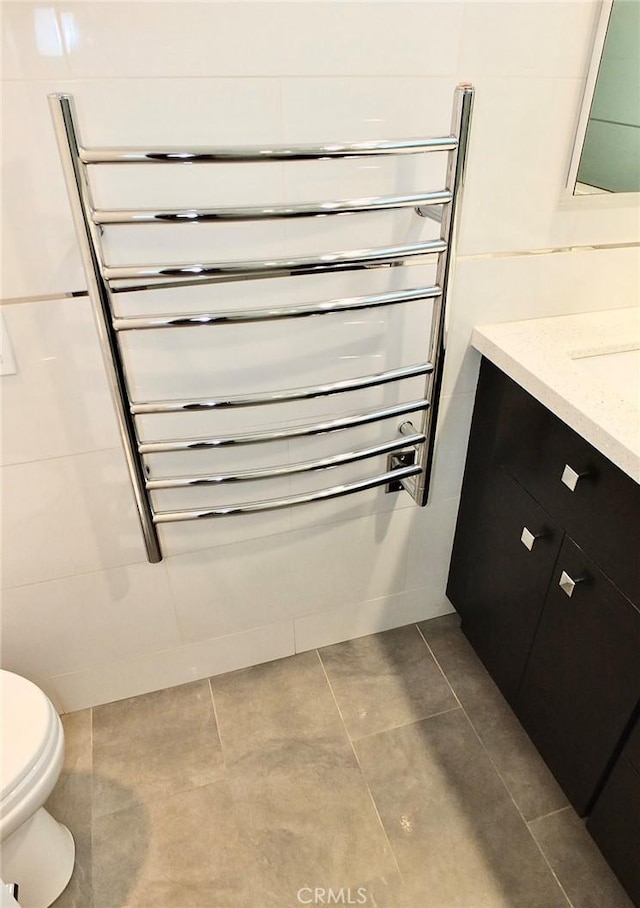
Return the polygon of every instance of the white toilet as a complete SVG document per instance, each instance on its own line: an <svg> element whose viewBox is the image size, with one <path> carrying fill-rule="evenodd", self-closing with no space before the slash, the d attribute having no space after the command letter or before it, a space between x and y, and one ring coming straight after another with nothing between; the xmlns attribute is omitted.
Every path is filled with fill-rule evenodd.
<svg viewBox="0 0 640 908"><path fill-rule="evenodd" d="M63 891L70 879L74 866L75 847L72 835L66 827L56 821L43 807L60 775L64 753L64 733L58 714L46 695L33 683L11 672L0 670L0 725L2 732L2 746L0 768L0 876L5 882L19 884L18 898L21 908L48 908Z"/></svg>

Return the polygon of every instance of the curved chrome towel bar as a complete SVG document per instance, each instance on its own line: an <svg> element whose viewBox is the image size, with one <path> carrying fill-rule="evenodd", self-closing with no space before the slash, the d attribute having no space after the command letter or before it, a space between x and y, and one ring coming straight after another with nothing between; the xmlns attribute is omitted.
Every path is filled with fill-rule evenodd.
<svg viewBox="0 0 640 908"><path fill-rule="evenodd" d="M209 436L140 442L138 448L139 454L147 454L206 449L279 441L295 438L325 434L366 425L390 418L428 409L430 403L426 400L419 400L353 416L339 418L312 424L307 424L256 432L252 432L226 436Z"/></svg>
<svg viewBox="0 0 640 908"><path fill-rule="evenodd" d="M340 497L385 485L390 492L404 487L421 506L427 502L444 359L446 306L451 284L459 205L462 190L474 93L470 85L456 88L450 136L342 143L218 147L84 148L79 139L71 96L62 94L50 95L50 105L87 282L96 317L107 372L149 561L160 562L162 554L157 528L160 524L274 510ZM120 340L121 332L162 328L237 325L369 309L421 300L433 300L432 328L425 362L371 375L302 388L191 400L131 401ZM444 187L432 192L264 206L146 209L95 209L88 174L95 164L212 164L302 161L429 153L444 152L448 155ZM121 264L104 262L101 232L108 226L275 220L387 211L409 207L440 222L440 238L425 242L270 260ZM116 317L113 305L113 295L225 282L393 267L437 255L436 278L431 286L289 306ZM136 419L143 414L184 412L255 406L333 395L424 375L426 388L421 399L320 422L224 436L207 436L140 441ZM164 478L148 476L146 455L271 442L346 430L409 414L420 413L419 427L403 422L395 439L365 448L307 461L257 469ZM389 470L376 476L302 495L210 508L155 511L151 496L156 490L263 479L334 468L386 454Z"/></svg>
<svg viewBox="0 0 640 908"><path fill-rule="evenodd" d="M423 300L441 296L441 287L432 286L367 296L333 300L324 302L270 309L257 309L190 313L145 317L125 317L112 319L112 325L115 331L141 330L183 327L195 327L301 318L342 312L363 310Z"/></svg>
<svg viewBox="0 0 640 908"><path fill-rule="evenodd" d="M108 281L144 278L150 279L186 276L224 279L228 276L239 276L245 279L252 277L257 278L303 275L385 266L403 262L416 257L438 254L446 251L447 243L439 239L414 244L375 249L341 251L315 256L306 256L275 260L208 262L116 266L104 265L102 271L104 278Z"/></svg>
<svg viewBox="0 0 640 908"><path fill-rule="evenodd" d="M164 489L172 489L270 479L327 469L356 462L385 454L390 454L412 446L416 447L426 440L424 435L414 433L407 436L367 448L328 457L271 468L265 468L228 473L210 474L170 477L146 480L146 490L153 491Z"/></svg>
<svg viewBox="0 0 640 908"><path fill-rule="evenodd" d="M130 409L133 415L202 411L267 405L291 401L311 399L373 387L429 374L434 368L432 363L422 363L411 366L376 374L320 385L243 395L230 395L215 399L207 398L187 400L172 399L161 401L133 402Z"/></svg>
<svg viewBox="0 0 640 908"><path fill-rule="evenodd" d="M332 499L396 482L400 482L422 472L418 464L399 468L365 480L336 486L304 494L260 501L201 509L188 509L155 512L153 520L155 524L212 518L269 511L306 504L311 502Z"/></svg>
<svg viewBox="0 0 640 908"><path fill-rule="evenodd" d="M98 209L91 214L95 225L149 224L153 223L172 224L191 224L196 223L250 221L320 217L442 205L450 203L453 197L449 191L439 191L412 195L349 199L327 202L314 202L291 205L273 205L262 207L234 207L195 209L167 209L163 210L145 209Z"/></svg>
<svg viewBox="0 0 640 908"><path fill-rule="evenodd" d="M84 164L138 164L153 163L176 164L213 163L252 163L282 161L318 160L374 156L382 156L456 150L459 138L453 136L422 139L404 139L392 141L370 141L350 143L334 143L322 145L303 144L260 146L241 146L215 147L197 146L190 149L175 147L161 147L154 149L131 147L93 148L78 148L79 160ZM52 97L63 99L71 96L57 95Z"/></svg>

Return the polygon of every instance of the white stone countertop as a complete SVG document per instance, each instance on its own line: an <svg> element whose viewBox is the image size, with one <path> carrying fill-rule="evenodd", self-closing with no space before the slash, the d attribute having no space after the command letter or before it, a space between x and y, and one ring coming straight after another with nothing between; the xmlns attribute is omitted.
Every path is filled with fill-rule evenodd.
<svg viewBox="0 0 640 908"><path fill-rule="evenodd" d="M640 307L627 308L480 326L474 329L471 342L475 348L636 481L640 483Z"/></svg>

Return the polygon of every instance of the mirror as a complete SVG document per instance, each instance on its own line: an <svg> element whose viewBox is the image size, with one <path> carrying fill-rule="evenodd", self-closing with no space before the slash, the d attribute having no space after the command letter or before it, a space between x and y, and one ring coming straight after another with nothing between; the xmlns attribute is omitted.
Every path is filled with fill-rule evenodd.
<svg viewBox="0 0 640 908"><path fill-rule="evenodd" d="M583 104L569 176L568 187L576 195L583 194L640 191L640 0L604 0L602 12L595 38L593 57L585 89Z"/></svg>

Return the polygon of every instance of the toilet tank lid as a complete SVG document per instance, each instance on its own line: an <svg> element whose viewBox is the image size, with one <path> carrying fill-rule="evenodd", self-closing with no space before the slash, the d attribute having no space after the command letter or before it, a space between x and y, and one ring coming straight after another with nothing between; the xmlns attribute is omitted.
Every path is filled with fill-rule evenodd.
<svg viewBox="0 0 640 908"><path fill-rule="evenodd" d="M5 670L0 670L0 723L2 740L0 762L0 800L5 798L15 786L35 765L50 741L53 727L57 720L57 714L48 698L35 684L20 676Z"/></svg>

